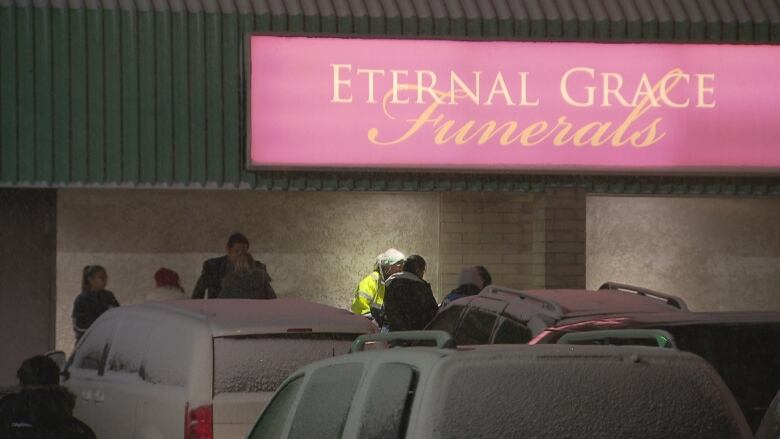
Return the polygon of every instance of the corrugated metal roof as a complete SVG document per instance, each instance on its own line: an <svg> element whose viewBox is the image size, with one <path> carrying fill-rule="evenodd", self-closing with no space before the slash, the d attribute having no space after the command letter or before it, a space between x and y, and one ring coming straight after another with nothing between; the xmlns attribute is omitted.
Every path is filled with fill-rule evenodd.
<svg viewBox="0 0 780 439"><path fill-rule="evenodd" d="M257 172L245 170L245 114L241 51L244 36L253 31L308 34L435 36L482 39L600 41L642 41L776 44L780 39L780 0L99 0L0 0L0 185L216 187L246 187L267 190L490 190L535 191L550 185L578 185L597 193L778 194L780 183L777 178L610 177L567 176L320 172Z"/></svg>

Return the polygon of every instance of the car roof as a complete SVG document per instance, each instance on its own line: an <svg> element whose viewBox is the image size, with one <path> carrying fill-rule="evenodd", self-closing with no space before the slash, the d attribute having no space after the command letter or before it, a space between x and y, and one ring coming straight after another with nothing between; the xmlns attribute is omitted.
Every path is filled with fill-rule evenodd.
<svg viewBox="0 0 780 439"><path fill-rule="evenodd" d="M591 420L598 419L607 424L591 430L595 437L612 430L616 437L642 436L642 425L655 432L683 429L693 437L750 437L749 429L732 396L710 365L695 355L675 350L646 347L584 346L493 346L458 351L442 358L433 373L431 387L443 389L436 399L442 401L420 417L433 422L432 431L469 431L469 420L463 415L482 404L483 399L460 401L457 396L486 394L501 401L511 402L511 408L502 409L502 404L485 404L500 412L495 414L488 410L480 414L486 426L505 420L499 437L520 429L532 436L539 432L547 432L556 437L590 436L587 431L579 430ZM608 409L617 409L625 422L604 413ZM512 412L527 415L514 419L505 415ZM659 428L658 418L671 424ZM708 436L695 429L703 428L713 435ZM711 404L705 408L700 402L704 400Z"/></svg>
<svg viewBox="0 0 780 439"><path fill-rule="evenodd" d="M499 362L501 358L524 357L547 360L553 357L569 358L585 360L595 358L611 358L615 361L637 362L636 356L651 356L664 358L689 357L698 357L690 353L673 349L664 349L653 347L629 345L621 346L573 345L545 344L531 345L523 344L486 344L482 345L465 345L452 348L445 348L429 346L401 347L364 350L333 358L321 360L302 369L316 368L326 363L338 363L354 361L354 359L367 360L394 361L403 357L412 358L416 357L426 359L442 359L446 357L447 362L457 362L480 361L487 359L494 359Z"/></svg>
<svg viewBox="0 0 780 439"><path fill-rule="evenodd" d="M666 300L616 289L591 290L581 289L558 289L516 290L504 287L491 285L483 290L476 296L472 296L453 302L463 304L467 301L474 301L484 298L507 302L505 313L510 314L527 315L527 306L533 306L543 313L558 319L580 316L620 313L650 313L680 311L680 309L672 305Z"/></svg>
<svg viewBox="0 0 780 439"><path fill-rule="evenodd" d="M236 299L210 299L174 300L159 302L149 302L124 308L135 308L142 313L144 309L151 309L161 312L173 313L201 322L209 327L213 336L226 336L268 334L294 332L335 333L363 334L376 332L376 328L368 319L354 314L347 310L303 300L279 298L268 300Z"/></svg>
<svg viewBox="0 0 780 439"><path fill-rule="evenodd" d="M705 324L740 324L780 322L780 311L707 311L703 312L688 312L684 313L676 312L636 313L629 312L618 315L614 314L609 316L605 315L603 319L595 319L591 316L580 316L563 319L556 324L555 328L561 329L569 325L585 325L591 323L595 326L600 326L603 322L605 326L641 326L657 324L672 325Z"/></svg>

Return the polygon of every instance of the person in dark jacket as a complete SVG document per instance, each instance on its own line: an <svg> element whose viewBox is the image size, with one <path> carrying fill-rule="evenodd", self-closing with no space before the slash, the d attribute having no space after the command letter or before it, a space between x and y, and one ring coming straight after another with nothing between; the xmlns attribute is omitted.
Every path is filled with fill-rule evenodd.
<svg viewBox="0 0 780 439"><path fill-rule="evenodd" d="M431 288L430 284L423 279L426 268L426 261L420 255L410 255L406 260L403 267L403 271L390 276L386 282L386 288L383 309L383 331L423 330L437 312L437 304Z"/></svg>
<svg viewBox="0 0 780 439"><path fill-rule="evenodd" d="M442 302L441 307L460 298L477 294L488 284L492 282L490 275L484 267L469 266L463 268L459 275L458 282L458 286L447 295Z"/></svg>
<svg viewBox="0 0 780 439"><path fill-rule="evenodd" d="M276 299L275 291L270 287L270 280L267 272L256 265L254 260L249 253L244 253L235 261L234 271L228 274L222 279L221 286L220 298L251 299Z"/></svg>
<svg viewBox="0 0 780 439"><path fill-rule="evenodd" d="M54 361L47 357L39 355L25 360L17 372L20 387L0 400L0 437L7 439L96 439L94 432L85 424L72 415L76 400L75 395L66 388L59 385L59 370Z"/></svg>
<svg viewBox="0 0 780 439"><path fill-rule="evenodd" d="M216 258L208 259L203 263L202 272L193 290L192 299L219 298L222 287L222 281L225 276L234 271L237 259L242 255L248 252L249 246L249 241L242 233L234 233L229 238L226 247L226 255ZM269 295L276 296L274 291L270 284L272 280L268 274L265 265L259 261L255 260L254 265L257 269L265 273L266 284L264 287L269 291Z"/></svg>
<svg viewBox="0 0 780 439"><path fill-rule="evenodd" d="M483 289L488 286L492 284L492 278L486 267L482 266L475 266L481 282L481 288Z"/></svg>
<svg viewBox="0 0 780 439"><path fill-rule="evenodd" d="M105 268L99 265L89 265L84 268L82 274L82 289L80 294L75 298L72 313L72 319L76 340L77 341L82 337L84 333L94 322L98 317L111 308L121 306L112 292L105 289L107 285L108 279L107 272Z"/></svg>

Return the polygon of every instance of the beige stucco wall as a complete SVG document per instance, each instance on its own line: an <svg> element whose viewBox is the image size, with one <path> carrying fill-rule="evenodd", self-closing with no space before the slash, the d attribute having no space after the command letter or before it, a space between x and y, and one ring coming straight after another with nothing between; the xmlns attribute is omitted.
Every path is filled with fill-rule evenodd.
<svg viewBox="0 0 780 439"><path fill-rule="evenodd" d="M171 267L181 275L183 287L190 293L199 274L203 260L223 254L226 239L233 231L243 231L251 242L250 252L267 265L275 289L280 297L296 297L340 307L348 307L355 286L361 277L370 271L376 255L391 245L405 252L422 254L430 262L426 276L438 296L438 246L440 195L431 193L331 193L176 190L67 189L59 191L57 213L57 348L69 351L73 343L70 316L73 300L79 291L81 269L88 264L104 264L109 274L109 288L123 304L135 302L154 286L153 273L161 266Z"/></svg>
<svg viewBox="0 0 780 439"><path fill-rule="evenodd" d="M588 288L596 288L603 281L611 280L640 285L682 296L694 310L738 310L765 309L780 310L780 198L637 197L589 196L587 200L587 223L586 272Z"/></svg>

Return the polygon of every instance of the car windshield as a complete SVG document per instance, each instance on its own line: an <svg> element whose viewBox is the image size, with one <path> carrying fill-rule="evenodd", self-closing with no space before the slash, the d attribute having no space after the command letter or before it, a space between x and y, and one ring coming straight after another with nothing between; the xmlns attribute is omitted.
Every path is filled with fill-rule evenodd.
<svg viewBox="0 0 780 439"><path fill-rule="evenodd" d="M280 334L214 338L214 394L248 392L275 391L284 379L300 367L321 359L347 353L353 340L360 334L304 333Z"/></svg>

